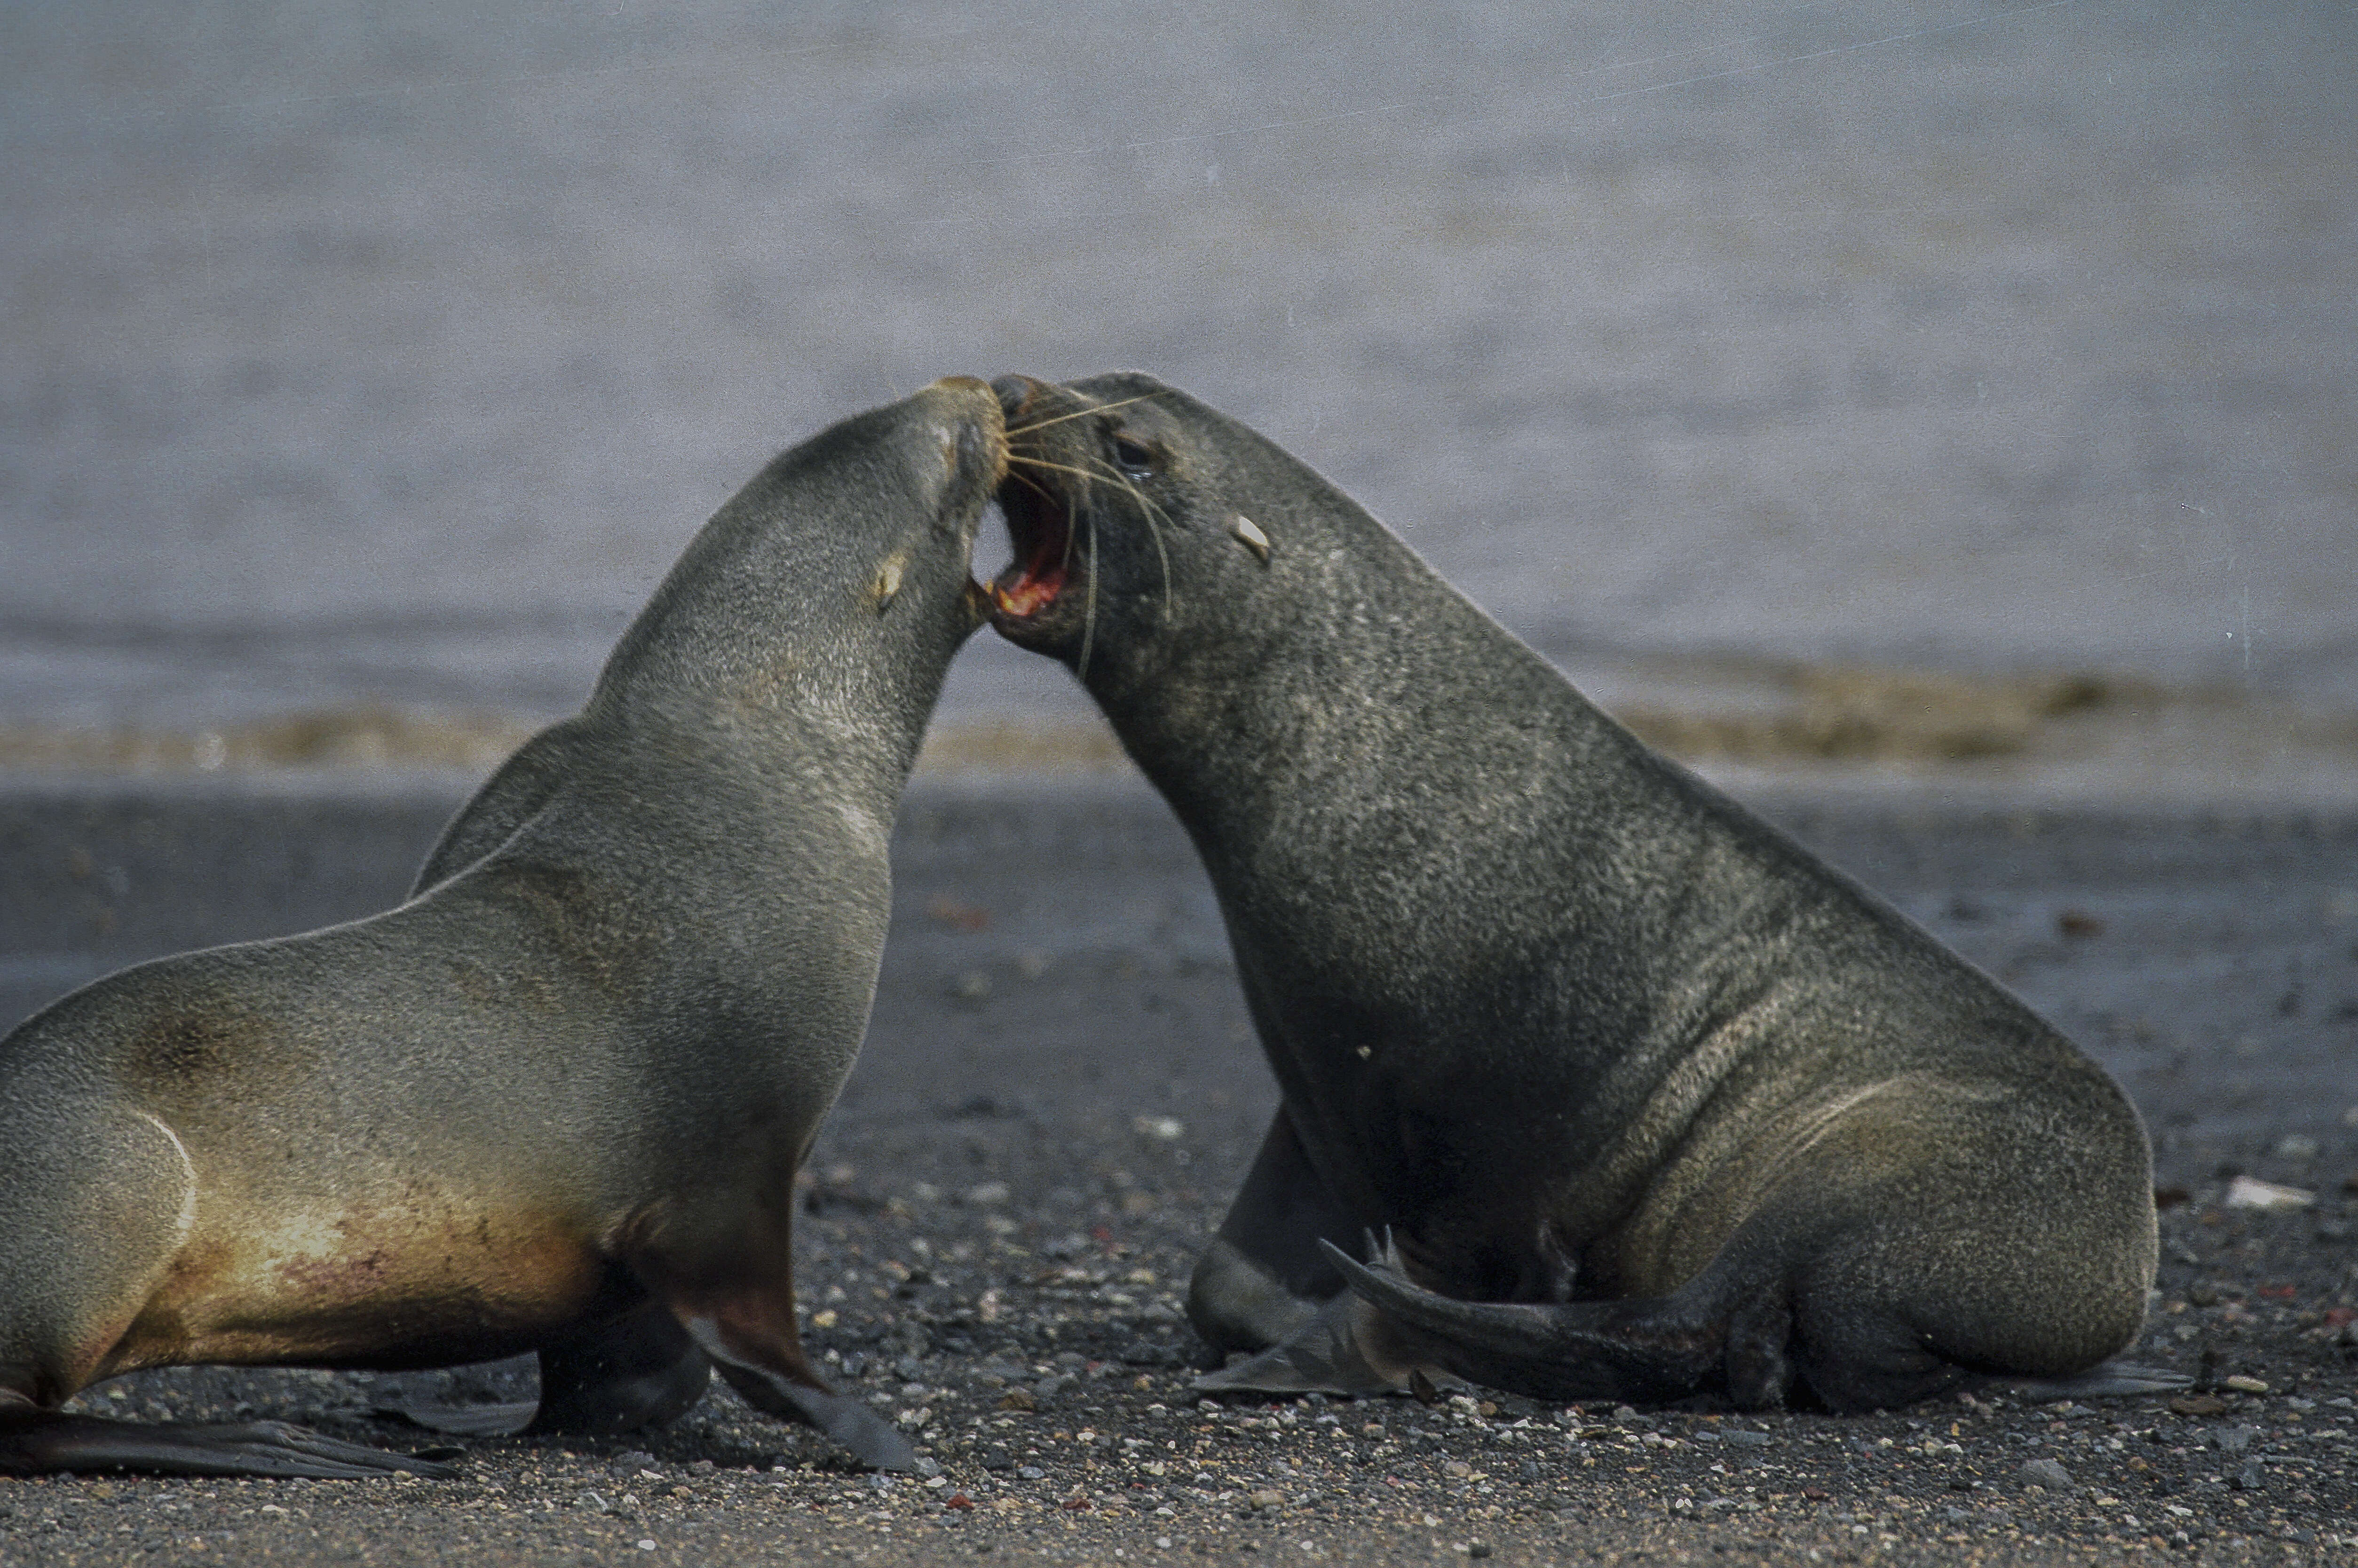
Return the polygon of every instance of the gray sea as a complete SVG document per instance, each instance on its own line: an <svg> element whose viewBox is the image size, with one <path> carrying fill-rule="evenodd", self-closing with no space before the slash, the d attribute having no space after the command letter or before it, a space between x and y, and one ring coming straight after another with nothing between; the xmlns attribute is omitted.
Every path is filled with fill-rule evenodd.
<svg viewBox="0 0 2358 1568"><path fill-rule="evenodd" d="M1338 480L1509 625L1570 665L1667 658L1990 672L2074 670L2358 710L2358 11L2327 0L1903 0L1149 5L1120 0L844 4L15 1L0 27L0 722L179 728L357 706L551 715L578 702L614 635L711 508L783 445L944 373L1151 369L1261 427ZM954 677L951 715L1068 710L1061 675L983 635Z"/></svg>

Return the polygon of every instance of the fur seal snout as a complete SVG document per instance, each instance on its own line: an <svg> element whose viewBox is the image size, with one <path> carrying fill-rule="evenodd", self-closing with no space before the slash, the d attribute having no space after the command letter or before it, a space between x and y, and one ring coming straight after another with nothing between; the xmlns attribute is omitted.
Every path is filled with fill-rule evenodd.
<svg viewBox="0 0 2358 1568"><path fill-rule="evenodd" d="M889 913L888 831L949 660L983 615L968 568L975 530L1005 466L1000 405L983 383L960 377L835 426L778 457L708 524L619 643L583 711L528 741L456 817L404 905L343 927L161 959L110 976L49 1006L0 1044L0 1472L105 1468L330 1477L447 1468L277 1425L153 1426L59 1411L80 1388L132 1368L204 1362L406 1368L539 1352L539 1410L479 1413L478 1426L612 1432L672 1419L698 1400L713 1366L753 1405L821 1428L871 1465L906 1467L909 1444L865 1405L827 1390L799 1346L791 1267L795 1174L861 1042Z"/></svg>
<svg viewBox="0 0 2358 1568"><path fill-rule="evenodd" d="M1215 1346L1260 1353L1206 1387L1357 1392L1401 1388L1418 1368L1551 1399L1668 1399L1711 1387L1750 1407L1803 1394L1836 1410L1898 1406L1983 1375L2082 1375L2135 1340L2157 1261L2148 1148L2136 1112L2104 1073L2024 1005L1880 901L1615 724L1338 490L1261 436L1150 376L1123 373L1068 384L1002 379L1011 459L1001 496L1017 560L991 589L998 631L1072 667L1193 838L1220 899L1242 988L1283 1098L1258 1159L1191 1282L1190 1318Z"/></svg>

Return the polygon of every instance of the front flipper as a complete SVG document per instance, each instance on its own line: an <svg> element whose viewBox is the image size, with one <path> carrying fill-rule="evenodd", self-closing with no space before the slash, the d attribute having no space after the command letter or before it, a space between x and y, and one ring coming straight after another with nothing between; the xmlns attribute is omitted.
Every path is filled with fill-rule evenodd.
<svg viewBox="0 0 2358 1568"><path fill-rule="evenodd" d="M724 1362L721 1373L749 1401L817 1428L870 1468L904 1473L914 1468L915 1455L906 1437L871 1409L849 1396L748 1368L733 1368ZM772 1393L783 1400L789 1410L769 1402Z"/></svg>
<svg viewBox="0 0 2358 1568"><path fill-rule="evenodd" d="M352 1479L403 1474L442 1480L457 1474L449 1465L341 1442L292 1424L276 1422L199 1424L135 1422L53 1411L0 1411L0 1473L120 1471L180 1475Z"/></svg>
<svg viewBox="0 0 2358 1568"><path fill-rule="evenodd" d="M1725 1352L1725 1330L1688 1319L1671 1298L1542 1304L1466 1302L1427 1291L1409 1279L1390 1254L1363 1265L1330 1243L1322 1243L1329 1260L1345 1275L1353 1291L1394 1323L1412 1330L1443 1365L1471 1382L1541 1399L1658 1400L1691 1394L1718 1369Z"/></svg>
<svg viewBox="0 0 2358 1568"><path fill-rule="evenodd" d="M791 1190L785 1203L758 1208L742 1227L695 1249L651 1226L652 1236L633 1249L629 1260L652 1295L737 1391L758 1409L817 1428L872 1469L907 1471L915 1466L914 1450L897 1430L860 1401L835 1392L812 1368L800 1345L791 1269Z"/></svg>
<svg viewBox="0 0 2358 1568"><path fill-rule="evenodd" d="M1343 1294L1342 1281L1316 1249L1322 1237L1355 1235L1357 1228L1310 1163L1288 1111L1278 1108L1250 1171L1215 1238L1197 1261L1191 1279L1185 1311L1194 1328L1217 1349L1259 1351L1307 1331L1324 1305Z"/></svg>

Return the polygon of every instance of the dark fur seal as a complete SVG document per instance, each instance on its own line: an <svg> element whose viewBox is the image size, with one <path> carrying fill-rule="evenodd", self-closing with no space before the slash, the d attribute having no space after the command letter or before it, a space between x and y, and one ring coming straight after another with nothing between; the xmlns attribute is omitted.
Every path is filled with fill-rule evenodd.
<svg viewBox="0 0 2358 1568"><path fill-rule="evenodd" d="M616 648L584 712L528 741L453 821L410 901L383 915L304 935L184 955L124 970L51 1005L0 1044L0 1470L135 1469L336 1477L442 1467L279 1425L142 1425L58 1411L81 1387L130 1368L200 1362L399 1368L539 1352L542 1430L620 1430L674 1418L701 1396L711 1363L756 1407L818 1426L871 1465L906 1467L909 1445L860 1403L827 1390L799 1346L790 1262L794 1176L860 1044L887 925L889 829L947 665L986 608L968 569L975 528L1003 468L1000 406L982 382L960 377L836 426L781 456L709 522Z"/></svg>
<svg viewBox="0 0 2358 1568"><path fill-rule="evenodd" d="M1115 374L1063 386L1004 380L1011 465L1001 495L1018 559L992 588L1001 633L1072 666L1192 836L1220 899L1244 991L1283 1098L1243 1191L1194 1275L1189 1314L1215 1346L1264 1351L1206 1386L1366 1392L1400 1386L1422 1368L1545 1399L1663 1399L1715 1388L1744 1407L1772 1406L1801 1389L1833 1409L1900 1406L1982 1374L2081 1374L2135 1340L2157 1265L2147 1139L2118 1087L2055 1030L1906 918L1612 722L1337 489L1258 434L1143 374ZM1370 1265L1352 1259L1370 1232L1391 1238Z"/></svg>

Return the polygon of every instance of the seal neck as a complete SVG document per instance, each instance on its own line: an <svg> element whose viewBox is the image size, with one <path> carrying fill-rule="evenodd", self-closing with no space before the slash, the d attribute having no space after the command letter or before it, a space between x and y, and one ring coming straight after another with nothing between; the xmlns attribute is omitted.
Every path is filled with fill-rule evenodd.
<svg viewBox="0 0 2358 1568"><path fill-rule="evenodd" d="M799 777L815 762L871 777L889 795L897 795L914 762L951 656L977 622L963 608L933 614L922 602L905 602L888 618L859 589L872 575L873 564L855 557L857 544L811 527L766 486L756 485L729 503L703 529L616 645L584 710L583 722L642 736L702 737L749 767Z"/></svg>
<svg viewBox="0 0 2358 1568"><path fill-rule="evenodd" d="M1462 786L1473 776L1521 781L1566 753L1609 742L1618 728L1573 691L1552 666L1456 590L1379 524L1370 519L1338 548L1304 548L1314 578L1285 596L1284 612L1223 617L1217 629L1182 628L1163 636L1121 639L1082 677L1130 752L1202 844L1245 845L1315 801L1323 813L1349 813L1356 800L1390 804L1406 788L1423 795L1441 832L1447 814L1472 799ZM1515 716L1495 726L1470 727L1469 712ZM1428 774L1444 788L1415 792L1415 780ZM1449 671L1446 687L1435 687L1433 671Z"/></svg>

